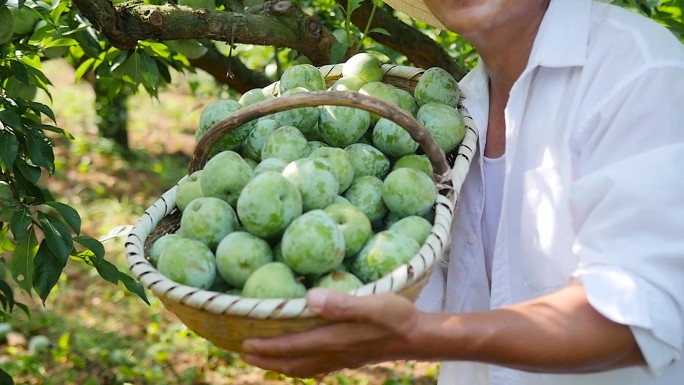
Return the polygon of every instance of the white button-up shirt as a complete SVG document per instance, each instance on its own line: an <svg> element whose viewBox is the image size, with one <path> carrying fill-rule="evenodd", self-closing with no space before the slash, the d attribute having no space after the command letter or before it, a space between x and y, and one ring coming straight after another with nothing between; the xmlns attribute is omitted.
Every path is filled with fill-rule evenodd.
<svg viewBox="0 0 684 385"><path fill-rule="evenodd" d="M424 308L454 313L487 310L525 301L560 289L578 280L583 284L593 307L607 318L630 326L649 365L594 374L572 375L535 374L491 365L463 362L443 362L439 384L495 385L572 384L613 385L684 384L684 360L679 360L684 344L684 48L669 32L652 21L615 6L584 0L552 0L539 30L528 65L512 89L505 111L506 133L505 177L501 217L494 249L490 287L485 269L481 224L484 204L482 154L479 150L461 191L459 208L455 218L451 253L446 269L438 269L417 303ZM479 149L484 149L488 114L488 78L482 62L460 82L466 105L480 131Z"/></svg>

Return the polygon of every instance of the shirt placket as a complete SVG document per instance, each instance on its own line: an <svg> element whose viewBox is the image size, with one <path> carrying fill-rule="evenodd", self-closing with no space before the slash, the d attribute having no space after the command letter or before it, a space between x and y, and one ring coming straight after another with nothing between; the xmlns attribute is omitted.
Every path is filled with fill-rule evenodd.
<svg viewBox="0 0 684 385"><path fill-rule="evenodd" d="M518 145L518 132L522 118L530 86L533 69L528 69L523 73L510 92L508 103L504 112L504 116L506 128L505 167L505 177L500 219L496 237L494 254L492 262L490 308L495 309L508 305L512 303L512 294L510 246L508 227L516 224L516 219L507 214L507 208L510 204L511 196L517 189L512 189L511 184L516 182L510 179L512 163L515 158ZM514 385L518 383L517 377L512 370L502 367L490 366L489 378L490 384L497 385L501 384Z"/></svg>

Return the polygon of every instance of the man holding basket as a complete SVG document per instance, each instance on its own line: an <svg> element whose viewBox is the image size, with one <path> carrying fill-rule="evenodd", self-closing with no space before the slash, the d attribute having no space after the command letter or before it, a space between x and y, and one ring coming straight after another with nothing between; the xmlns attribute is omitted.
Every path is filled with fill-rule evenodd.
<svg viewBox="0 0 684 385"><path fill-rule="evenodd" d="M452 233L452 247L447 264L437 270L416 304L392 294L357 297L321 289L309 291L308 306L323 317L340 322L308 332L245 342L246 359L250 364L296 376L308 376L395 359L442 360L440 384L594 384L680 384L684 375L684 243L684 48L669 32L652 21L615 6L589 0L385 0L391 6L415 18L462 35L476 47L481 61L460 83L466 106L480 132L479 150L463 185Z"/></svg>

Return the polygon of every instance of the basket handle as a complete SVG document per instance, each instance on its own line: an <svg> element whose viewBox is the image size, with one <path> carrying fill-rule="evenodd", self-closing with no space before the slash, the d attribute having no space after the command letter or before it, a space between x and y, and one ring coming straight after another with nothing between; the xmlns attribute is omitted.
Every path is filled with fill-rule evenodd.
<svg viewBox="0 0 684 385"><path fill-rule="evenodd" d="M206 132L197 144L189 166L189 174L202 168L206 162L210 149L227 133L245 123L273 113L296 108L327 105L332 105L359 108L378 115L392 121L405 129L424 151L433 166L436 182L443 183L450 181L450 169L445 154L424 126L405 110L376 98L368 96L352 91L317 91L298 93L282 97L274 98L245 107L219 121Z"/></svg>

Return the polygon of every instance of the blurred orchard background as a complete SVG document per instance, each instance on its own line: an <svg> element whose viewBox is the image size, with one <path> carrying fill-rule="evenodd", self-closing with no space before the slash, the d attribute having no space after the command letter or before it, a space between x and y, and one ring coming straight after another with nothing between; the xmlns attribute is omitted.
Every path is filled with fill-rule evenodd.
<svg viewBox="0 0 684 385"><path fill-rule="evenodd" d="M317 65L338 63L358 52L369 52L385 62L425 68L440 66L459 79L477 63L477 52L459 36L410 19L376 0L176 0L117 1L101 0L48 1L0 0L0 384L384 384L435 384L439 371L438 363L396 362L343 371L317 379L293 379L245 365L238 355L218 349L192 333L127 274L122 235L158 197L184 176L195 144L194 135L202 108L218 98L239 98L244 91L274 83L289 66L302 63ZM613 2L657 20L684 41L683 0L621 0Z"/></svg>

